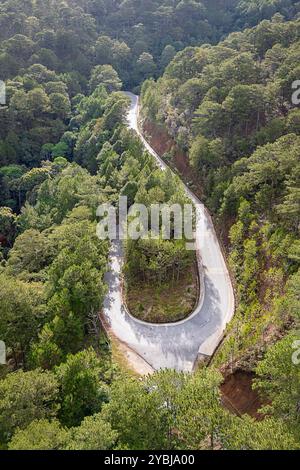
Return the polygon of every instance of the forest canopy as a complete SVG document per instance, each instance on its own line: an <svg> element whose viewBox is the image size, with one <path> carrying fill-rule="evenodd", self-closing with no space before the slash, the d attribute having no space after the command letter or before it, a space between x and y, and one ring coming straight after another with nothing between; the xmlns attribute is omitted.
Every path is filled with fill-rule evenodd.
<svg viewBox="0 0 300 470"><path fill-rule="evenodd" d="M204 450L300 449L299 405L300 369L292 360L293 346L299 339L300 297L300 157L300 109L291 100L293 82L300 79L300 1L284 0L8 0L0 2L0 80L5 81L7 100L0 108L0 338L7 346L7 365L0 366L0 448L12 450ZM108 288L105 276L108 270L110 243L96 237L97 207L103 203L117 204L119 196L127 196L129 203L185 203L182 166L194 177L186 183L204 201L214 220L235 289L236 314L226 330L223 342L207 368L203 363L192 375L167 369L138 379L105 331L99 317ZM181 283L196 259L178 240L130 241L124 247L124 277L126 289L135 288L141 297L146 283L158 290ZM123 90L141 93L141 115L146 137L149 129L158 131L171 146L164 158L176 173L160 171L134 131L127 129L126 118L130 103ZM222 388L225 380L239 372L249 375L259 404L250 417L225 404Z"/></svg>

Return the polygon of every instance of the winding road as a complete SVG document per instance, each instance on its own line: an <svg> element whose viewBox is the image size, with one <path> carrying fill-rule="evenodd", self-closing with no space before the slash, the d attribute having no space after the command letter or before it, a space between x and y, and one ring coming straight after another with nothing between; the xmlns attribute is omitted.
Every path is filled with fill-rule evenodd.
<svg viewBox="0 0 300 470"><path fill-rule="evenodd" d="M211 357L222 339L226 326L234 314L234 293L230 277L210 215L198 198L185 186L186 192L196 206L198 221L196 229L196 239L200 280L201 278L201 294L197 308L190 317L183 321L172 324L160 325L145 323L133 318L124 305L122 293L122 276L123 250L121 241L116 240L112 242L110 254L110 270L106 275L106 281L108 285L108 293L104 302L103 317L111 332L122 342L126 344L150 365L155 370L168 368L182 371L191 372L198 357ZM128 116L129 127L136 131L146 148L156 160L163 171L168 167L151 147L140 132L138 124L139 98L131 93L125 93L131 98L131 107Z"/></svg>

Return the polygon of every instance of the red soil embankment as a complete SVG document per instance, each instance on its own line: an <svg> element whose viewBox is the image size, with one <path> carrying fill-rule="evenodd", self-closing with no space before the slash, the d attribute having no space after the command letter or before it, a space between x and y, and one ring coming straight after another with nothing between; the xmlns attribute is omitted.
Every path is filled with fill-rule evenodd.
<svg viewBox="0 0 300 470"><path fill-rule="evenodd" d="M147 139L154 150L162 157L166 154L171 152L173 156L172 161L170 161L170 165L181 175L183 180L187 183L192 183L194 193L201 199L203 194L199 179L193 169L190 165L188 155L178 148L175 142L168 134L164 128L146 119L143 124L143 128L147 137Z"/></svg>
<svg viewBox="0 0 300 470"><path fill-rule="evenodd" d="M0 233L0 245L4 245L3 246L7 243L6 237Z"/></svg>
<svg viewBox="0 0 300 470"><path fill-rule="evenodd" d="M236 372L228 376L221 387L223 403L229 410L236 414L240 415L247 414L258 420L264 417L257 411L262 407L262 403L257 392L252 389L252 384L255 377L253 373L244 371L236 371Z"/></svg>

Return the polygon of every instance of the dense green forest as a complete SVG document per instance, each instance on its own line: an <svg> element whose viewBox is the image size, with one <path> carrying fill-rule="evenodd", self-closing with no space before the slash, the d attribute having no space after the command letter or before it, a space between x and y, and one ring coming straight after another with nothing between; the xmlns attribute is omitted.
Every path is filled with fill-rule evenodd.
<svg viewBox="0 0 300 470"><path fill-rule="evenodd" d="M280 15L275 15L271 21L263 21L258 27L239 33L233 33L219 45L185 49L171 62L162 78L156 83L148 80L143 86L143 103L146 117L164 126L180 147L189 154L190 164L198 176L203 189L203 198L217 218L228 250L230 267L236 282L238 309L228 335L215 360L219 364L229 360L239 361L252 354L252 349L260 350L293 322L297 322L299 313L293 306L299 295L295 290L299 284L300 241L299 236L300 206L299 184L300 164L299 156L300 110L292 104L293 82L298 78L298 66L300 21L284 22Z"/></svg>
<svg viewBox="0 0 300 470"><path fill-rule="evenodd" d="M299 233L300 215L300 111L291 101L293 81L299 79L300 31L300 2L289 0L179 0L46 0L9 0L0 3L0 79L6 82L7 104L0 107L0 338L8 347L8 365L0 367L0 449L235 449L300 449L299 397L300 368L292 362L293 344L298 338L300 303L299 279L300 247ZM139 380L114 361L110 342L103 330L98 316L107 290L104 277L108 267L109 242L96 238L97 208L100 203L116 203L120 195L126 195L130 203L186 203L179 177L159 171L133 131L128 130L124 119L130 103L121 90L142 90L142 118L164 129L184 153L202 189L202 197L212 213L224 244L236 290L237 312L211 364L190 375L167 370ZM149 242L140 241L127 243L125 270L129 286L141 278L150 283L164 283L185 271L195 260L176 240ZM231 414L223 405L220 388L224 369L255 371L254 386L265 404L261 420Z"/></svg>
<svg viewBox="0 0 300 470"><path fill-rule="evenodd" d="M178 54L167 68L163 77L156 82L148 80L143 86L143 108L145 118L165 128L180 148L189 155L189 162L201 183L204 199L214 214L228 252L228 261L236 283L237 310L234 319L229 326L226 337L213 361L215 366L254 370L257 366L257 373L274 380L281 380L284 389L289 381L294 383L279 414L286 417L293 411L293 397L299 394L299 373L291 361L293 331L299 327L299 281L300 243L299 234L300 206L299 109L292 104L293 82L298 78L300 21L285 22L280 15L275 15L271 21L264 21L253 29L231 35L218 45L189 48ZM275 400L280 387L257 383ZM267 358L262 363L258 362L267 351Z"/></svg>

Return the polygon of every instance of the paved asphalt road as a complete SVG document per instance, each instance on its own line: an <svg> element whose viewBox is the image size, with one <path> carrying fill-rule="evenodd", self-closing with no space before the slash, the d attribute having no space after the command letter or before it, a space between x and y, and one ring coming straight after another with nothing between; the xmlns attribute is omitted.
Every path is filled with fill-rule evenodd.
<svg viewBox="0 0 300 470"><path fill-rule="evenodd" d="M123 258L121 241L112 242L110 257L110 271L106 275L109 291L105 300L103 313L113 334L135 351L156 370L167 368L186 371L192 371L198 355L211 356L219 344L227 324L232 319L234 312L234 295L231 281L214 228L211 218L206 209L192 192L186 187L187 193L196 205L199 220L197 226L197 249L201 256L201 263L199 260L199 269L202 280L201 290L202 294L198 306L193 314L186 320L177 324L161 325L146 324L131 317L124 305L122 299L122 287L121 274ZM166 165L145 140L138 129L138 97L127 92L132 102L128 118L129 126L136 131L147 149L155 158L162 169L166 169Z"/></svg>

